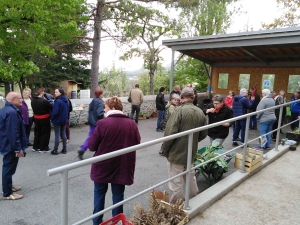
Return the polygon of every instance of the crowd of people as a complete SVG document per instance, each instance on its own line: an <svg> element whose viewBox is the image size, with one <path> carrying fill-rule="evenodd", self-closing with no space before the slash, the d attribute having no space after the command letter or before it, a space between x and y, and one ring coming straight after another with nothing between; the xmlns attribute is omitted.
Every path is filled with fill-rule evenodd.
<svg viewBox="0 0 300 225"><path fill-rule="evenodd" d="M54 90L55 99L42 88L35 89L31 98L31 89L25 88L22 95L16 92L9 92L6 98L6 104L0 112L0 151L3 156L2 182L3 200L12 200L21 199L23 195L15 193L22 188L13 185L12 177L16 170L19 158L26 156L26 147L31 146L33 151L46 152L50 151L49 146L51 123L53 124L55 136L54 148L50 153L57 156L60 139L62 143L62 154L67 154L67 144L69 139L68 132L69 115L72 110L72 104L61 87ZM215 123L285 103L284 91L280 91L278 96L267 89L261 90L261 100L255 85L249 94L247 89L242 88L237 96L232 90L225 99L219 94L214 95L210 104L201 109L197 106L197 94L190 83L180 90L180 85L176 85L167 102L164 95L167 88L161 87L156 97L156 107L158 115L156 126L156 132L164 132L164 137L196 128ZM95 91L95 97L90 104L88 115L89 131L88 136L78 152L78 156L81 161L87 149L94 152L94 157L109 153L139 144L141 139L138 127L138 119L141 106L143 102L143 94L137 83L129 95L132 106L132 111L129 117L124 114L122 101L116 96L103 101L103 90L98 87ZM106 191L111 183L113 203L116 204L124 199L125 185L133 185L136 159L136 153L134 151L113 158L92 164L90 176L94 184L94 214L104 209ZM184 136L166 141L162 144L159 154L167 158L169 176L172 177L186 170L188 153L188 136ZM208 136L211 142L217 140L221 146L229 134L229 128L233 123L223 123L218 126L194 133L192 145L192 164L198 149L198 143ZM257 122L259 125L260 135L264 135L277 128L279 119L279 112L271 109L251 117L251 122L249 129L257 130ZM180 198L184 198L184 190L186 174L169 181L169 187L171 191L170 201L174 201ZM234 124L232 141L233 146L239 146L238 141L244 143L245 137L246 119L239 119ZM190 180L190 198L198 194L198 189L194 171L192 170ZM290 105L293 119L300 118L300 102L296 102ZM34 140L33 144L28 141L33 120L35 125L34 130ZM269 150L272 136L268 134L266 144L257 147ZM122 204L111 212L114 216L124 211ZM93 219L94 224L100 224L102 220L102 215ZM300 99L300 91L294 94L292 100ZM300 126L295 122L292 127Z"/></svg>

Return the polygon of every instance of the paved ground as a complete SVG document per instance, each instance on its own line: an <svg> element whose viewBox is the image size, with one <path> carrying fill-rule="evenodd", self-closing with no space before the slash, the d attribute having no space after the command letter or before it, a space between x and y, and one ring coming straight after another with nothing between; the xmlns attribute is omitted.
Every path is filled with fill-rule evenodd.
<svg viewBox="0 0 300 225"><path fill-rule="evenodd" d="M252 176L203 212L189 222L188 225L217 225L215 224L230 225L240 224L249 225L296 225L300 224L300 216L299 212L300 206L300 177L299 172L300 150L300 146L298 146L297 151L289 151L278 159L261 170Z"/></svg>
<svg viewBox="0 0 300 225"><path fill-rule="evenodd" d="M17 171L14 177L14 185L22 185L22 191L19 192L25 195L22 200L14 201L0 201L0 224L29 225L55 225L60 224L60 176L47 177L45 172L49 169L76 161L77 151L87 136L88 126L82 124L79 128L71 128L71 141L68 145L68 153L65 155L61 154L57 156L50 155L49 153L41 153L33 152L29 148L26 158L20 159ZM134 185L130 186L126 188L125 197L129 197L168 178L166 163L166 159L158 154L161 145L156 145L141 150L137 152L137 161ZM69 225L76 222L91 215L93 210L93 184L89 177L90 170L90 166L86 166L69 172ZM156 123L156 119L151 118L149 119L140 121L139 129L142 137L142 142L145 142L162 137L164 135L155 131ZM141 204L146 208L148 205L148 193L124 205L124 211L128 218L132 214L134 205ZM207 188L208 184L201 175L197 179L199 188L201 191ZM233 159L229 165L229 171L223 176L224 178L237 170L233 166ZM231 133L224 145L225 150L231 148ZM207 138L199 144L199 148L210 144ZM107 207L111 205L111 196L109 192L106 199L107 203ZM50 148L53 148L54 140L54 136L52 132L50 144ZM257 135L259 131L250 131L250 138ZM88 151L84 157L92 157L92 153ZM166 184L159 189L164 190L169 190ZM106 213L104 218L106 219L111 217L110 213ZM3 170L1 166L0 172Z"/></svg>

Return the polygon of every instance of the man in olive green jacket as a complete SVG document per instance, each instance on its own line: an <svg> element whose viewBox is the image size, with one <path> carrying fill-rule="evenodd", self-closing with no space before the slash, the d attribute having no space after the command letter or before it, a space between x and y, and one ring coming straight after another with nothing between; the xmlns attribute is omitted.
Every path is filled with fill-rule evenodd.
<svg viewBox="0 0 300 225"><path fill-rule="evenodd" d="M177 107L168 120L165 131L164 136L168 136L196 128L206 125L206 118L203 112L197 107L193 105L194 95L194 89L187 87L182 90L181 95L181 105ZM169 177L172 177L186 170L188 150L188 136L181 137L164 142L162 148L162 155L167 157L168 163ZM177 199L184 198L185 175L174 179L169 182L169 187L172 192L170 202ZM202 130L204 131L197 132L193 134L192 152L192 156L191 163L193 163L195 159L198 147L198 142L204 139L207 135L207 130ZM190 197L193 197L198 194L199 191L197 185L195 175L195 170L191 171L190 188Z"/></svg>

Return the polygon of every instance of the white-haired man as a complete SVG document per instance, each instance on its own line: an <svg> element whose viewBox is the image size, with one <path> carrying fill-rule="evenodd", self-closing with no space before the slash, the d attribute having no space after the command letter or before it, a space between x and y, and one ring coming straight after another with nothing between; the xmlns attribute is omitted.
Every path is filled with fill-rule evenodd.
<svg viewBox="0 0 300 225"><path fill-rule="evenodd" d="M240 91L240 94L234 97L233 105L232 109L233 113L233 116L236 117L241 116L247 114L247 110L251 108L254 102L255 97L252 96L250 102L249 102L247 97L248 93L248 90L244 88L243 87ZM233 146L237 146L239 145L237 141L238 141L238 137L240 132L241 132L241 142L244 143L245 134L246 122L246 118L242 119L235 121L235 124L233 136Z"/></svg>

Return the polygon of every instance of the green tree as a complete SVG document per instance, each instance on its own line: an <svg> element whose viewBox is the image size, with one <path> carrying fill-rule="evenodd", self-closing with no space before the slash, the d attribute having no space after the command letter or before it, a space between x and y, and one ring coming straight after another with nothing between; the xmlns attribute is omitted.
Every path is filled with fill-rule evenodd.
<svg viewBox="0 0 300 225"><path fill-rule="evenodd" d="M300 24L300 1L298 0L276 0L278 6L276 7L280 8L283 13L280 17L276 18L272 23L268 24L263 23L262 26L266 29L272 29L280 27L292 27L299 26Z"/></svg>
<svg viewBox="0 0 300 225"><path fill-rule="evenodd" d="M234 9L231 11L227 8L231 3L237 0L224 0L220 1L210 0L198 0L199 7L187 7L182 10L178 19L179 23L178 22L179 31L176 35L180 38L218 34L225 33L231 22L230 19L231 15L240 9ZM200 61L187 56L181 57L175 68L175 77L174 81L177 84L197 83L196 90L205 90L207 86L208 77L205 68L204 64ZM209 67L206 68L209 70Z"/></svg>
<svg viewBox="0 0 300 225"><path fill-rule="evenodd" d="M98 86L100 86L104 91L104 96L123 96L125 91L126 91L126 87L127 79L126 74L123 70L117 69L113 66L112 68L108 69L106 69L99 74L99 82Z"/></svg>
<svg viewBox="0 0 300 225"><path fill-rule="evenodd" d="M62 41L70 43L76 41L74 36L79 35L83 32L77 28L78 21L84 21L86 18L83 14L87 8L84 0L16 0L12 1L4 0L0 0L0 80L10 82L17 81L21 78L38 71L38 67L30 57L36 53L40 53L46 56L51 56L55 55L55 50L51 47L51 43Z"/></svg>
<svg viewBox="0 0 300 225"><path fill-rule="evenodd" d="M84 89L88 88L90 84L90 69L87 68L90 62L87 60L81 60L74 58L70 56L66 56L57 54L57 55L48 59L45 63L44 67L41 67L39 72L26 76L26 85L32 88L39 87L48 87L52 89L60 86L61 81L66 80L73 80L79 83L81 88Z"/></svg>
<svg viewBox="0 0 300 225"><path fill-rule="evenodd" d="M158 93L160 87L165 87L169 92L169 88L170 76L169 78L170 71L163 67L162 66L161 64L158 64L157 72L155 73L154 78L154 84L153 91L154 89L154 94ZM143 91L144 95L149 95L150 93L150 88L149 84L150 80L149 73L142 73L139 77L138 84L139 82L140 88Z"/></svg>
<svg viewBox="0 0 300 225"><path fill-rule="evenodd" d="M174 7L178 8L193 5L196 0L122 0L108 1L102 0L98 0L93 14L94 24L93 51L92 49L91 81L91 88L92 90L96 88L98 84L99 63L101 39L107 36L119 42L128 44L138 38L144 37L144 43L148 43L148 45L153 45L158 39L157 32L164 34L164 29L170 29L167 27L157 28L162 25L151 24L151 28L148 28L147 22L154 19L150 15L152 11L157 17L157 21L161 21L160 17L165 18L164 14L157 14L158 10L154 10L152 5L150 3L154 3L162 4L165 8ZM146 53L144 50L141 54L146 60L145 64L148 69L149 67L150 83L150 89L152 86L152 93L153 91L153 78L159 58L157 54L161 51L153 46L150 46L152 50ZM155 33L152 37L156 40L146 39L150 36L141 35L143 32L145 35L148 30L154 29ZM127 54L126 59L130 58L131 54ZM105 35L101 36L103 31ZM90 96L93 97L92 91ZM141 20L144 16L145 20Z"/></svg>

